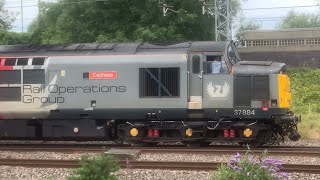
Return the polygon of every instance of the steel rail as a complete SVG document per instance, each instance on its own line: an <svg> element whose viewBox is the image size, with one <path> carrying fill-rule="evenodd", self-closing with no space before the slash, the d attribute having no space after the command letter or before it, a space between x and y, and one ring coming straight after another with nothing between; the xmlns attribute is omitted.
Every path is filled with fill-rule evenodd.
<svg viewBox="0 0 320 180"><path fill-rule="evenodd" d="M183 149L186 148L190 149L205 148L212 148L217 149L221 148L226 149L224 148L239 149L246 149L246 147L241 147L237 145L210 145L198 147L197 146L187 147L184 145L176 144L178 145L167 145L145 146L133 146L126 144L116 144L108 143L104 144L98 143L92 144L74 143L66 141L67 143L63 142L53 143L48 142L30 143L17 142L11 143L1 142L1 139L0 141L0 148L5 147L32 147L36 148L43 147L45 148L50 147L54 147L58 148L60 147L67 148L65 147L72 148L78 148L82 147L89 148L99 148L103 147L112 148L179 148ZM255 148L251 148L254 149L258 150L265 149L290 149L303 150L320 149L320 146L262 146L264 147Z"/></svg>
<svg viewBox="0 0 320 180"><path fill-rule="evenodd" d="M57 145L59 146L51 145L50 146L44 145L38 146L30 145L32 146L22 145L11 145L9 146L0 146L0 151L30 152L40 151L49 152L62 152L67 153L80 152L84 152L99 153L108 150L112 148L125 149L131 149L140 150L141 153L168 153L201 154L234 154L238 152L243 154L247 152L246 148L232 147L215 147L215 146L203 148L194 148L178 147L174 146L170 147L141 147L119 146L104 146L100 145L92 146L87 146L83 145L79 146L78 145L74 146L71 145L67 146ZM295 156L320 157L320 147L310 147L308 148L302 147L300 148L268 148L266 152L270 155ZM249 150L255 154L259 154L263 153L266 149L261 148L259 149L255 149Z"/></svg>
<svg viewBox="0 0 320 180"><path fill-rule="evenodd" d="M159 153L163 154L167 153L194 154L226 154L230 155L238 153L244 154L248 152L248 150L244 149L143 149L142 148L141 153ZM283 150L274 149L258 150L252 149L254 150L250 150L251 153L255 154L259 154L266 153L267 155L271 155L292 156L297 156L316 157L320 157L320 148L316 150L313 149L308 151L304 150L289 149Z"/></svg>
<svg viewBox="0 0 320 180"><path fill-rule="evenodd" d="M223 163L217 162L182 162L160 161L143 161L119 160L119 164L121 168L136 169L157 169L180 170L186 170L207 171L211 171L215 170ZM0 166L19 166L23 167L44 168L76 168L80 167L80 160L66 160L32 159L0 159ZM288 172L300 172L309 173L320 174L320 165L314 165L292 164L283 164L281 171Z"/></svg>

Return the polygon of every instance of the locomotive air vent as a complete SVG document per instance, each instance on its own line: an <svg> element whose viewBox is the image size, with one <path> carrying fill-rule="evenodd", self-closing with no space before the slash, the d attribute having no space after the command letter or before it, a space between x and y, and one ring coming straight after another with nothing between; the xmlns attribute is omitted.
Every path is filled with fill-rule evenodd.
<svg viewBox="0 0 320 180"><path fill-rule="evenodd" d="M140 97L178 97L179 95L180 78L179 73L179 68L173 67L171 68L140 68Z"/></svg>
<svg viewBox="0 0 320 180"><path fill-rule="evenodd" d="M5 60L5 64L3 65L8 66L15 66L16 62L16 58L8 58Z"/></svg>
<svg viewBox="0 0 320 180"><path fill-rule="evenodd" d="M44 65L45 59L44 57L40 57L38 58L33 58L32 63L32 65Z"/></svg>
<svg viewBox="0 0 320 180"><path fill-rule="evenodd" d="M0 71L0 84L21 84L21 71L19 70L12 70L8 71Z"/></svg>
<svg viewBox="0 0 320 180"><path fill-rule="evenodd" d="M28 65L28 58L18 58L17 62L17 66L23 66Z"/></svg>

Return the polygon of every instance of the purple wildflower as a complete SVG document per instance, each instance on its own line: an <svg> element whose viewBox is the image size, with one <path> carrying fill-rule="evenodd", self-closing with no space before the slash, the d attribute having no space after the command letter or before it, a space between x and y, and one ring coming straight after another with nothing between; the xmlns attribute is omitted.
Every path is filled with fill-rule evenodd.
<svg viewBox="0 0 320 180"><path fill-rule="evenodd" d="M242 168L241 168L237 166L236 166L232 169L238 171L242 171Z"/></svg>
<svg viewBox="0 0 320 180"><path fill-rule="evenodd" d="M264 159L262 163L265 164L272 164L276 161L270 158L265 158L267 159Z"/></svg>
<svg viewBox="0 0 320 180"><path fill-rule="evenodd" d="M261 168L265 169L269 168L266 166L261 166Z"/></svg>
<svg viewBox="0 0 320 180"><path fill-rule="evenodd" d="M276 173L276 170L274 169L269 169L268 172L271 173Z"/></svg>
<svg viewBox="0 0 320 180"><path fill-rule="evenodd" d="M278 173L283 177L288 177L288 173L284 172L280 172L282 173Z"/></svg>
<svg viewBox="0 0 320 180"><path fill-rule="evenodd" d="M273 164L276 166L282 166L282 165L281 161L277 161Z"/></svg>
<svg viewBox="0 0 320 180"><path fill-rule="evenodd" d="M227 166L231 168L235 167L234 166L233 164L229 163L227 163Z"/></svg>
<svg viewBox="0 0 320 180"><path fill-rule="evenodd" d="M237 163L239 161L237 159L233 158L232 158L228 161L231 163Z"/></svg>
<svg viewBox="0 0 320 180"><path fill-rule="evenodd" d="M272 167L277 171L281 170L277 167Z"/></svg>
<svg viewBox="0 0 320 180"><path fill-rule="evenodd" d="M237 158L237 159L241 157L240 153L238 151L237 154L233 157L236 158Z"/></svg>
<svg viewBox="0 0 320 180"><path fill-rule="evenodd" d="M240 168L237 166L232 166L231 168L234 170L238 170Z"/></svg>

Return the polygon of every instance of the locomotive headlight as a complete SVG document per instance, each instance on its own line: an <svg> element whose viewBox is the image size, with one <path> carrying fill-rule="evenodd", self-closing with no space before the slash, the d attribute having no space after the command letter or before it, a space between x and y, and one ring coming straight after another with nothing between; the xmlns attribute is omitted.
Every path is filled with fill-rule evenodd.
<svg viewBox="0 0 320 180"><path fill-rule="evenodd" d="M192 135L192 129L191 128L187 128L185 132L185 133L187 137L191 137Z"/></svg>
<svg viewBox="0 0 320 180"><path fill-rule="evenodd" d="M137 137L139 133L138 129L136 128L132 128L130 131L130 135L133 137Z"/></svg>
<svg viewBox="0 0 320 180"><path fill-rule="evenodd" d="M243 135L248 138L248 137L252 136L253 132L252 129L248 128L247 128L243 131Z"/></svg>

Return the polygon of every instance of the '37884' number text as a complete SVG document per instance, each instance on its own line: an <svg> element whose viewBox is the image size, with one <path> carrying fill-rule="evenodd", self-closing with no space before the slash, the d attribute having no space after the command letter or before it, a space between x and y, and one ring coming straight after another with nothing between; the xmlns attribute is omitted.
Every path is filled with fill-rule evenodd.
<svg viewBox="0 0 320 180"><path fill-rule="evenodd" d="M234 115L238 116L242 115L246 116L255 115L255 110L234 110Z"/></svg>

